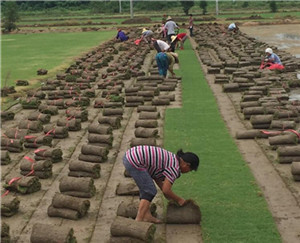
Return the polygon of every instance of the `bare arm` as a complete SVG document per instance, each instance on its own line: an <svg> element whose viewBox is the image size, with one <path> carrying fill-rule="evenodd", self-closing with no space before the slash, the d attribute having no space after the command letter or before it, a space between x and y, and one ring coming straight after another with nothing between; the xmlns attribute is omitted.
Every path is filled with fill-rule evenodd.
<svg viewBox="0 0 300 243"><path fill-rule="evenodd" d="M168 200L173 200L177 202L180 206L184 205L185 201L185 200L174 193L171 188L172 188L172 183L167 179L166 179L162 182L162 186L161 188L164 195Z"/></svg>

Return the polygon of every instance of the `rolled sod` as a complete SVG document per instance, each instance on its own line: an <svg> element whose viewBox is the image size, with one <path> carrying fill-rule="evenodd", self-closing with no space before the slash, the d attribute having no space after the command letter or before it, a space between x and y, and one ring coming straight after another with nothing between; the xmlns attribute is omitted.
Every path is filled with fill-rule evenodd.
<svg viewBox="0 0 300 243"><path fill-rule="evenodd" d="M51 205L48 208L47 212L49 217L57 217L69 219L74 220L78 220L79 218L79 213L78 211L66 208L56 208Z"/></svg>
<svg viewBox="0 0 300 243"><path fill-rule="evenodd" d="M141 113L140 111L139 118L140 119L147 119L145 120L152 119L156 119L160 118L160 113L158 112L150 112L142 111Z"/></svg>
<svg viewBox="0 0 300 243"><path fill-rule="evenodd" d="M33 97L29 98L23 98L20 100L20 104L21 104L23 109L37 109L41 103L40 99L36 97Z"/></svg>
<svg viewBox="0 0 300 243"><path fill-rule="evenodd" d="M38 223L33 225L33 227L30 239L31 243L45 243L43 242L51 243L55 243L59 242L64 243L73 243L77 242L75 237L73 228L54 225L44 224L43 224Z"/></svg>
<svg viewBox="0 0 300 243"><path fill-rule="evenodd" d="M3 186L4 188L14 191L19 192L22 194L28 194L33 193L40 190L41 188L41 184L38 177L34 176L32 177L21 177L20 179L13 182L9 185L9 182L14 178L8 178L7 177L6 182Z"/></svg>
<svg viewBox="0 0 300 243"><path fill-rule="evenodd" d="M129 201L122 201L119 205L117 211L117 216L120 216L135 219L137 215L139 204L140 203L136 201L134 202L127 200ZM153 216L155 216L157 207L155 203L151 203L150 207L150 211Z"/></svg>
<svg viewBox="0 0 300 243"><path fill-rule="evenodd" d="M91 133L88 135L88 139L89 143L102 143L107 144L111 146L113 142L113 138L112 134L95 134Z"/></svg>
<svg viewBox="0 0 300 243"><path fill-rule="evenodd" d="M125 111L121 108L104 108L102 112L102 115L105 116L113 116L122 117L124 112Z"/></svg>
<svg viewBox="0 0 300 243"><path fill-rule="evenodd" d="M135 196L135 195L139 195L139 190L136 184L134 183L136 182L131 182L127 183L119 183L117 186L116 190L116 194L120 196L130 195Z"/></svg>
<svg viewBox="0 0 300 243"><path fill-rule="evenodd" d="M269 138L269 143L271 146L276 145L294 145L298 144L298 138L296 134L282 134L284 135L279 135L272 137Z"/></svg>
<svg viewBox="0 0 300 243"><path fill-rule="evenodd" d="M68 108L65 113L66 113L67 118L68 117L76 117L74 118L79 119L82 121L80 122L84 122L88 120L88 111L84 109L72 108Z"/></svg>
<svg viewBox="0 0 300 243"><path fill-rule="evenodd" d="M21 175L26 176L35 176L39 178L40 179L47 179L51 177L53 173L52 174L52 170L44 171L33 171L33 172L30 170L21 170L20 173Z"/></svg>
<svg viewBox="0 0 300 243"><path fill-rule="evenodd" d="M5 121L12 120L14 119L15 113L10 111L1 111L1 121Z"/></svg>
<svg viewBox="0 0 300 243"><path fill-rule="evenodd" d="M23 151L23 141L19 139L14 139L3 137L1 137L1 150L6 150L10 152L19 152Z"/></svg>
<svg viewBox="0 0 300 243"><path fill-rule="evenodd" d="M140 145L145 145L156 146L156 139L154 138L133 138L130 143L130 147L132 147Z"/></svg>
<svg viewBox="0 0 300 243"><path fill-rule="evenodd" d="M61 180L59 186L60 192L67 195L80 197L89 198L95 195L96 189L94 184L94 180L91 178L81 178L65 176Z"/></svg>
<svg viewBox="0 0 300 243"><path fill-rule="evenodd" d="M30 171L32 169L36 171L45 171L52 170L52 161L48 160L42 160L36 161L33 163L25 159L22 159L20 165L20 170Z"/></svg>
<svg viewBox="0 0 300 243"><path fill-rule="evenodd" d="M147 111L150 112L155 112L157 111L157 107L152 105L140 105L139 107L138 105L137 112Z"/></svg>
<svg viewBox="0 0 300 243"><path fill-rule="evenodd" d="M69 176L80 177L91 177L95 179L96 178L100 178L100 172L101 168L99 164L92 163L80 161L75 160L70 162L69 167L70 173L69 171Z"/></svg>
<svg viewBox="0 0 300 243"><path fill-rule="evenodd" d="M250 130L242 131L240 131L236 132L236 138L239 139L246 139L263 138L268 138L270 135L267 134L262 132L261 130L251 129Z"/></svg>
<svg viewBox="0 0 300 243"><path fill-rule="evenodd" d="M58 107L56 106L47 105L41 104L43 105L39 105L38 109L41 113L45 114L56 115L58 114Z"/></svg>
<svg viewBox="0 0 300 243"><path fill-rule="evenodd" d="M43 146L52 146L52 142L53 138L52 136L45 136L42 135L38 136L26 136L25 138L24 147L27 148L37 148Z"/></svg>
<svg viewBox="0 0 300 243"><path fill-rule="evenodd" d="M81 152L86 155L95 155L100 156L104 158L107 158L107 156L109 152L109 150L107 148L93 145L88 145L86 144L81 147Z"/></svg>
<svg viewBox="0 0 300 243"><path fill-rule="evenodd" d="M111 126L113 127L111 128L117 129L121 127L121 121L120 117L108 117L100 116L98 119L99 124L107 124Z"/></svg>
<svg viewBox="0 0 300 243"><path fill-rule="evenodd" d="M89 133L104 134L112 134L113 129L112 128L110 125L100 124L90 124L88 127L88 131Z"/></svg>
<svg viewBox="0 0 300 243"><path fill-rule="evenodd" d="M35 121L39 121L43 123L41 124L44 124L49 123L51 118L50 114L45 114L41 113L38 111L33 111L35 112L31 112L28 116L28 120Z"/></svg>
<svg viewBox="0 0 300 243"><path fill-rule="evenodd" d="M41 121L35 121L25 120L24 122L24 120L20 122L18 126L19 129L27 129L31 131L32 132L39 132L43 131L43 125Z"/></svg>
<svg viewBox="0 0 300 243"><path fill-rule="evenodd" d="M131 237L142 240L145 242L152 242L155 234L156 228L155 224L147 222L139 222L132 219L119 216L117 216L111 226L110 231L112 236L124 236Z"/></svg>
<svg viewBox="0 0 300 243"><path fill-rule="evenodd" d="M65 208L74 210L78 212L79 213L79 217L81 217L85 216L90 206L90 201L85 199L80 198L66 195L58 193L56 193L53 198L52 202L52 206L56 208Z"/></svg>
<svg viewBox="0 0 300 243"><path fill-rule="evenodd" d="M152 105L159 106L169 105L170 103L170 99L166 98L156 97L158 98L154 98L152 102Z"/></svg>
<svg viewBox="0 0 300 243"><path fill-rule="evenodd" d="M288 129L295 129L296 125L295 121L291 121L279 120L272 120L270 127L272 129L283 129L281 130Z"/></svg>
<svg viewBox="0 0 300 243"><path fill-rule="evenodd" d="M6 165L10 163L11 163L11 159L8 151L1 151L1 165Z"/></svg>
<svg viewBox="0 0 300 243"><path fill-rule="evenodd" d="M135 123L135 127L137 128L139 127L150 128L154 128L158 127L158 121L156 120L137 120Z"/></svg>
<svg viewBox="0 0 300 243"><path fill-rule="evenodd" d="M1 216L10 217L18 212L20 201L18 198L10 194L7 194L1 198Z"/></svg>
<svg viewBox="0 0 300 243"><path fill-rule="evenodd" d="M9 225L6 223L2 221L1 224L1 242L4 243L9 243L11 242L10 237L10 232L9 234L10 229Z"/></svg>
<svg viewBox="0 0 300 243"><path fill-rule="evenodd" d="M147 128L140 127L136 128L134 133L135 135L135 137L140 138L146 138L157 137L158 135L158 129L152 128Z"/></svg>
<svg viewBox="0 0 300 243"><path fill-rule="evenodd" d="M298 146L287 146L279 147L277 150L278 157L279 156L299 156L300 158L300 145L296 145Z"/></svg>
<svg viewBox="0 0 300 243"><path fill-rule="evenodd" d="M57 126L66 127L67 127L69 131L77 131L81 130L81 120L79 119L74 118L70 119L66 118L62 118L62 119L57 120Z"/></svg>
<svg viewBox="0 0 300 243"><path fill-rule="evenodd" d="M15 139L23 139L29 132L29 130L27 129L11 128L7 129L3 134L2 132L2 136Z"/></svg>
<svg viewBox="0 0 300 243"><path fill-rule="evenodd" d="M55 138L61 139L66 138L69 136L68 129L66 126L60 127L52 124L50 125L46 125L44 128L44 133L47 134L52 137Z"/></svg>
<svg viewBox="0 0 300 243"><path fill-rule="evenodd" d="M61 161L62 159L63 152L62 151L60 148L53 148L47 147L43 146L45 147L40 147L39 149L34 151L35 156L34 159L37 160L43 160L47 159L52 161L54 163Z"/></svg>
<svg viewBox="0 0 300 243"><path fill-rule="evenodd" d="M78 157L79 160L88 162L97 163L102 163L106 161L107 159L107 157L98 156L96 155L89 155L83 154L81 153Z"/></svg>
<svg viewBox="0 0 300 243"><path fill-rule="evenodd" d="M182 206L180 206L176 203L172 201L169 201L167 208L166 221L167 224L200 224L201 220L201 214L199 206L193 201L191 200L187 200L186 204Z"/></svg>
<svg viewBox="0 0 300 243"><path fill-rule="evenodd" d="M300 181L300 160L299 160L292 162L291 167L291 174L292 174L295 181Z"/></svg>

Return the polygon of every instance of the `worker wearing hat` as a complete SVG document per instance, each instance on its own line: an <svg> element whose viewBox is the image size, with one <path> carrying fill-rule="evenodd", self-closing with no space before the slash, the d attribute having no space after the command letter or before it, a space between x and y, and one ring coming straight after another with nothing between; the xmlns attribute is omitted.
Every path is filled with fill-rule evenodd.
<svg viewBox="0 0 300 243"><path fill-rule="evenodd" d="M180 42L180 49L183 50L184 48L184 43L187 38L187 34L185 33L179 33L178 35L174 36L171 37L171 51L174 52L177 46L178 42L179 40Z"/></svg>
<svg viewBox="0 0 300 243"><path fill-rule="evenodd" d="M280 59L274 52L273 54L273 50L271 48L267 48L265 51L266 54L265 61L270 63L277 64L282 64Z"/></svg>
<svg viewBox="0 0 300 243"><path fill-rule="evenodd" d="M142 33L141 40L143 40L147 43L150 43L151 41L151 39L153 35L153 31L149 30L148 30L145 28L143 28Z"/></svg>
<svg viewBox="0 0 300 243"><path fill-rule="evenodd" d="M168 16L167 21L165 25L165 27L167 30L167 38L169 45L171 42L171 37L175 35L176 35L175 30L175 29L179 29L179 28L176 23L172 20L171 16Z"/></svg>
<svg viewBox="0 0 300 243"><path fill-rule="evenodd" d="M266 54L266 55L260 67L260 69L266 69L273 70L275 69L280 70L284 69L284 67L281 62L280 58L275 54L271 48L266 48L265 52Z"/></svg>

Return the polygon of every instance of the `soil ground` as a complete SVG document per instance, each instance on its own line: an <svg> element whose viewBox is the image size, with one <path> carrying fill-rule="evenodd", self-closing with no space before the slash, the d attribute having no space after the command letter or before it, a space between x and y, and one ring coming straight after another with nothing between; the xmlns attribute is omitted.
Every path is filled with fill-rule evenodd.
<svg viewBox="0 0 300 243"><path fill-rule="evenodd" d="M83 124L82 131L70 133L70 138L56 141L57 145L64 151L64 162L55 164L53 168L53 178L43 180L42 190L32 194L22 196L19 213L10 218L4 219L11 227L12 242L29 242L33 223L42 222L63 226L67 225L73 227L78 242L108 242L110 235L110 227L119 204L123 200L132 200L132 196L120 197L115 197L115 190L118 183L127 183L130 179L123 177L124 169L122 162L122 157L134 135L134 123L138 116L136 109L126 107L122 123L122 128L114 131L114 144L112 150L110 150L108 162L101 164L101 178L96 180L97 193L95 197L91 199L91 207L87 216L77 221L47 217L47 209L55 193L59 191L59 182L63 176L68 175L68 163L78 157L81 146L87 142L87 126L91 123L96 123L100 111L96 109L89 109L89 121ZM261 147L264 147L264 141L246 140L235 140L246 162L252 171L268 203L271 212L277 224L283 242L295 243L300 241L300 184L292 181L289 166L277 164L272 160L275 151L266 151ZM223 118L227 125L229 131L234 139L237 130L244 130L247 125L236 108L242 94L224 94L220 85L214 84L213 74L205 76L216 98ZM172 243L183 242L201 242L201 231L199 226L187 227L183 230L183 226L167 226L163 224L157 227L155 242L168 242ZM3 180L7 176L19 176L19 161L25 154L13 154L13 164L2 167L1 174ZM21 110L19 105L11 109L17 111L14 121L2 123L2 129L15 126L27 116L30 111ZM243 31L254 37L268 35L262 25L253 27L241 27ZM172 103L172 107L181 107L181 88L179 83L175 91L176 101ZM271 29L269 38L274 41L271 33L279 33L283 26L265 26ZM155 199L158 206L158 216L162 215L162 194ZM283 34L297 35L294 31L298 27L292 24L290 33L286 25ZM162 117L159 121L159 127L163 128L163 118L166 107L158 107ZM150 66L153 56L149 55L143 67L146 71ZM159 132L158 145L162 145L163 132L160 128ZM52 122L63 114L61 113L53 118ZM128 81L125 86L129 87L132 81ZM296 40L293 48L300 42ZM203 71L206 72L206 67L202 65ZM275 42L271 45L281 45ZM267 44L271 42L264 40ZM32 152L27 154L32 156ZM115 56L115 60L119 57Z"/></svg>

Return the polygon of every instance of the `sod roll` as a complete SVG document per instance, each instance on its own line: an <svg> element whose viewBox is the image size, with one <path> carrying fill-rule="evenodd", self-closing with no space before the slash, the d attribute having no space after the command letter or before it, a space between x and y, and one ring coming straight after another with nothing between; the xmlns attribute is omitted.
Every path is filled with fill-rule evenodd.
<svg viewBox="0 0 300 243"><path fill-rule="evenodd" d="M77 242L75 237L73 228L69 227L62 227L61 225L57 225L43 224L37 223L33 225L33 226L30 239L31 243L46 243L44 242L51 243L55 243L59 242L64 243L73 243Z"/></svg>
<svg viewBox="0 0 300 243"><path fill-rule="evenodd" d="M65 176L61 180L59 186L60 192L64 194L72 196L85 197L91 197L95 195L96 189L94 184L94 180L91 178L81 178Z"/></svg>
<svg viewBox="0 0 300 243"><path fill-rule="evenodd" d="M182 206L180 206L176 203L171 201L169 201L167 208L166 223L169 224L200 224L201 220L201 214L199 206L193 201L191 200L187 200L186 204Z"/></svg>
<svg viewBox="0 0 300 243"><path fill-rule="evenodd" d="M7 194L1 198L1 216L10 217L18 212L20 201L18 198L10 194Z"/></svg>
<svg viewBox="0 0 300 243"><path fill-rule="evenodd" d="M134 202L127 200L129 201L122 201L119 205L117 211L117 216L120 216L134 219L136 218L139 206L139 202L136 201ZM157 207L155 203L151 203L150 207L150 211L153 216L155 216Z"/></svg>
<svg viewBox="0 0 300 243"><path fill-rule="evenodd" d="M119 216L117 216L111 226L110 231L112 236L124 236L136 238L144 241L145 242L152 242L156 229L155 225L153 223L145 222L139 222L132 219Z"/></svg>
<svg viewBox="0 0 300 243"><path fill-rule="evenodd" d="M56 208L65 208L74 210L78 212L79 213L79 217L81 217L85 216L90 206L90 201L85 199L80 198L66 195L58 193L56 193L53 198L52 202L52 206Z"/></svg>

